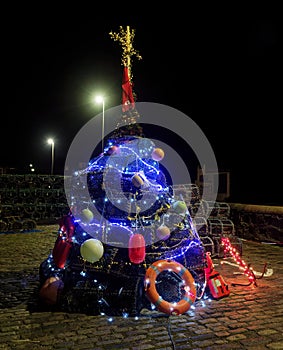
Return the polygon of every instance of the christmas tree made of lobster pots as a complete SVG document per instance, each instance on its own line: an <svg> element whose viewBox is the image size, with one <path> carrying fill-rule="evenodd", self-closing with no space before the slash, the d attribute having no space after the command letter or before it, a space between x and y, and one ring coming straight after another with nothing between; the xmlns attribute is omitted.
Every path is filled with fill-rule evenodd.
<svg viewBox="0 0 283 350"><path fill-rule="evenodd" d="M144 137L141 126L137 122L140 117L136 107L132 85L131 56L141 57L133 47L135 31L127 26L125 30L121 26L119 33L110 32L110 37L122 45L123 80L122 85L122 111L119 124L113 133L106 140L102 152L93 156L90 160L87 167L78 171L69 178L70 194L68 200L71 212L61 218L57 238L51 254L40 264L40 287L39 294L42 305L55 307L68 312L81 312L94 315L109 315L138 316L142 309L155 310L168 314L185 314L196 300L202 298L206 285L205 268L207 268L207 256L186 204L181 198L175 198L173 185L170 177L162 166L161 162L165 155L163 149L156 147L154 142ZM119 179L119 186L105 189L105 182L112 184L111 179ZM140 202L146 200L151 202L150 207L143 210ZM82 187L88 187L88 196L82 197ZM100 216L96 217L91 209L94 205Z"/></svg>

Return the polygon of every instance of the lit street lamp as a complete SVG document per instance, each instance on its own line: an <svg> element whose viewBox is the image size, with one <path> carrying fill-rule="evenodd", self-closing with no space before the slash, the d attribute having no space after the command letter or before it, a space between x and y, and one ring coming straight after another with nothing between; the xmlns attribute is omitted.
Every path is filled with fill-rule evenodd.
<svg viewBox="0 0 283 350"><path fill-rule="evenodd" d="M96 102L98 103L102 103L102 154L104 151L104 109L105 105L104 98L103 96L97 96L95 99Z"/></svg>
<svg viewBox="0 0 283 350"><path fill-rule="evenodd" d="M51 138L50 137L47 141L47 143L51 145L51 175L53 175L54 167L54 140Z"/></svg>
<svg viewBox="0 0 283 350"><path fill-rule="evenodd" d="M30 170L32 172L36 171L35 170L35 167L34 169L33 164L29 164Z"/></svg>

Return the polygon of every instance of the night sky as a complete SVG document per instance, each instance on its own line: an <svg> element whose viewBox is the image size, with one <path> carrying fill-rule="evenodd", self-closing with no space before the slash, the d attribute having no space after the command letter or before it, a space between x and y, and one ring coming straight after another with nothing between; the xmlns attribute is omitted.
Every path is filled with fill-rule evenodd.
<svg viewBox="0 0 283 350"><path fill-rule="evenodd" d="M96 92L102 92L107 98L105 109L121 104L121 85L122 79L121 46L108 36L110 31L119 32L119 26L129 26L136 31L134 46L142 56L142 60L132 59L132 65L134 89L138 102L154 102L164 104L180 110L196 122L211 143L220 170L231 171L231 201L251 203L283 205L282 177L279 170L282 160L282 129L280 120L282 116L282 54L281 20L279 8L246 9L242 8L216 9L196 12L183 9L162 12L146 11L142 13L128 10L106 15L107 9L95 10L90 5L65 9L39 7L10 9L5 13L7 26L2 34L2 86L1 149L0 166L16 167L20 173L27 172L29 163L33 163L38 173L48 173L50 169L50 148L45 141L51 135L55 140L55 173L62 174L69 146L76 134L85 123L101 111L101 106L90 104L90 97ZM175 145L182 154L184 147L179 143Z"/></svg>

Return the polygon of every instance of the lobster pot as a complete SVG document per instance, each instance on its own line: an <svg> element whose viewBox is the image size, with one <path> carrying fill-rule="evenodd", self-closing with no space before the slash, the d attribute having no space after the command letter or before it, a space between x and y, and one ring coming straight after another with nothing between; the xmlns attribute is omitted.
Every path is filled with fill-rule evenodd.
<svg viewBox="0 0 283 350"><path fill-rule="evenodd" d="M217 218L218 214L218 205L216 204L217 202L206 200L207 209L209 214L209 217L213 218Z"/></svg>
<svg viewBox="0 0 283 350"><path fill-rule="evenodd" d="M32 230L36 229L37 225L36 221L35 221L31 219L23 219L22 222L22 229L26 231Z"/></svg>
<svg viewBox="0 0 283 350"><path fill-rule="evenodd" d="M176 248L169 250L160 256L160 259L164 259L175 260L181 264L189 270L194 270L199 269L204 267L206 263L205 253L205 249L200 241L195 240L196 244L192 244L191 247L188 247L189 244L189 240L186 240ZM171 236L172 238L172 233Z"/></svg>
<svg viewBox="0 0 283 350"><path fill-rule="evenodd" d="M224 257L224 251L222 243L222 237L228 237L230 240L232 245L237 249L240 254L242 253L242 243L239 238L235 236L235 228L233 222L230 220L225 218L221 219L217 218L208 218L207 223L208 221L208 236L213 240L214 246L214 255L220 257Z"/></svg>
<svg viewBox="0 0 283 350"><path fill-rule="evenodd" d="M197 216L198 217L193 218L193 224L197 231L200 237L204 237L208 235L208 226L207 221L205 217L201 217Z"/></svg>
<svg viewBox="0 0 283 350"><path fill-rule="evenodd" d="M210 252L211 254L211 256L215 256L216 252L215 248L215 244L212 238L208 236L201 236L201 241L204 248L206 252Z"/></svg>
<svg viewBox="0 0 283 350"><path fill-rule="evenodd" d="M54 189L58 189L60 190L64 188L64 177L62 176L63 177L59 176L55 176L57 177L54 177L52 186L53 186Z"/></svg>
<svg viewBox="0 0 283 350"><path fill-rule="evenodd" d="M212 236L232 235L236 234L235 233L235 229L234 225L232 221L228 219L208 218L208 224L209 234Z"/></svg>
<svg viewBox="0 0 283 350"><path fill-rule="evenodd" d="M144 288L144 277L130 276L132 277L114 277L116 278L111 277L111 281L107 289L104 294L104 296L108 303L110 307L105 308L106 314L109 309L109 314L115 314L120 315L125 313L131 316L136 316L140 314L141 309L148 306L144 297L143 298ZM144 301L147 304L143 304Z"/></svg>
<svg viewBox="0 0 283 350"><path fill-rule="evenodd" d="M234 223L229 219L224 218L226 219L221 219L223 231L222 232L223 235L233 235L235 234L235 230Z"/></svg>
<svg viewBox="0 0 283 350"><path fill-rule="evenodd" d="M214 249L215 247L214 255L218 257L218 258L222 258L230 256L230 254L228 253L224 253L224 246L222 245L221 238L215 239L216 238L213 239L214 243ZM225 235L225 237L229 238L230 242L232 247L236 249L238 253L242 256L243 249L242 244L242 240L236 236L230 235Z"/></svg>
<svg viewBox="0 0 283 350"><path fill-rule="evenodd" d="M229 204L225 202L221 202L207 201L208 209L210 213L209 215L210 217L221 218L228 218L230 215L230 208Z"/></svg>
<svg viewBox="0 0 283 350"><path fill-rule="evenodd" d="M200 201L200 192L198 186L194 184L183 184L179 185L173 185L174 197L178 200L183 200L187 205L188 206L195 203Z"/></svg>
<svg viewBox="0 0 283 350"><path fill-rule="evenodd" d="M19 199L23 201L27 201L30 200L32 192L31 194L31 191L28 189L19 189L18 195Z"/></svg>
<svg viewBox="0 0 283 350"><path fill-rule="evenodd" d="M9 189L13 189L17 188L17 180L18 176L13 175L9 175L8 173L8 175L4 175L0 176L4 179L4 184L3 184L5 188Z"/></svg>
<svg viewBox="0 0 283 350"><path fill-rule="evenodd" d="M225 218L229 218L230 216L230 207L228 203L224 202L217 202L218 208L218 217Z"/></svg>
<svg viewBox="0 0 283 350"><path fill-rule="evenodd" d="M14 189L10 189L5 192L5 196L3 201L3 203L13 204L17 203L18 199L17 201L18 195L18 191Z"/></svg>
<svg viewBox="0 0 283 350"><path fill-rule="evenodd" d="M4 232L8 230L8 226L7 222L6 222L2 220L0 220L0 232Z"/></svg>
<svg viewBox="0 0 283 350"><path fill-rule="evenodd" d="M1 205L0 209L1 211L1 217L12 216L13 214L13 208L15 208L11 205Z"/></svg>
<svg viewBox="0 0 283 350"><path fill-rule="evenodd" d="M206 216L207 210L207 206L206 201L202 200L197 202L196 202L190 205L189 210L190 213L193 218L197 216Z"/></svg>
<svg viewBox="0 0 283 350"><path fill-rule="evenodd" d="M216 237L221 237L223 232L223 227L222 220L221 220L217 218L213 218L211 217L207 219L208 225L209 235L213 237L218 236Z"/></svg>
<svg viewBox="0 0 283 350"><path fill-rule="evenodd" d="M143 307L148 307L146 299L143 296L143 277L134 277L116 276L99 273L97 274L89 274L87 279L79 274L72 273L70 276L67 276L67 288L65 289L65 293L62 293L60 303L61 310L68 312L85 313L91 315L95 315L104 314L114 316L128 315L129 316L137 316Z"/></svg>

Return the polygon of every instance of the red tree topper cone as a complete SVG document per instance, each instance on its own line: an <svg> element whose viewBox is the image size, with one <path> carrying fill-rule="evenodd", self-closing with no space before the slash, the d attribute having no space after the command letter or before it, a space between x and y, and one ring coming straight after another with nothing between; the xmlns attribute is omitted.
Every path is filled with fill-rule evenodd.
<svg viewBox="0 0 283 350"><path fill-rule="evenodd" d="M129 78L128 71L128 67L124 67L123 73L122 88L122 111L125 112L135 107L135 103L132 90L132 85Z"/></svg>

